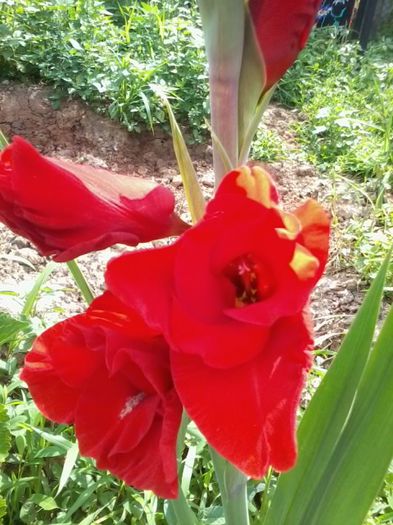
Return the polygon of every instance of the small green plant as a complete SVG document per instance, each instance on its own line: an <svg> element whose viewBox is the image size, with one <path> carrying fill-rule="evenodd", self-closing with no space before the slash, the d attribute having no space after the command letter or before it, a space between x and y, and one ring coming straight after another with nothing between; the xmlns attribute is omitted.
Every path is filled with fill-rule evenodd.
<svg viewBox="0 0 393 525"><path fill-rule="evenodd" d="M297 136L312 162L325 171L352 175L363 181L374 177L380 186L392 179L393 131L393 63L391 59L393 50L393 40L388 38L371 43L366 53L362 54L357 42L349 39L349 34L330 28L315 31L306 50L280 84L276 94L276 99L285 104L301 108L307 119L297 126Z"/></svg>
<svg viewBox="0 0 393 525"><path fill-rule="evenodd" d="M54 101L66 95L77 95L101 111L120 121L131 131L137 131L144 127L165 123L166 117L160 102L154 95L150 84L161 84L172 97L174 108L182 120L189 123L196 139L204 135L207 92L206 83L207 74L204 59L204 46L195 7L185 7L177 0L166 2L155 0L148 3L133 2L103 2L96 0L81 2L26 0L10 1L0 4L0 14L2 21L0 28L0 76L4 78L42 80L50 83L55 87Z"/></svg>
<svg viewBox="0 0 393 525"><path fill-rule="evenodd" d="M279 159L284 160L286 157L285 144L276 131L267 128L263 126L261 126L257 133L255 140L254 140L251 152L251 157L256 160L267 162L272 162Z"/></svg>

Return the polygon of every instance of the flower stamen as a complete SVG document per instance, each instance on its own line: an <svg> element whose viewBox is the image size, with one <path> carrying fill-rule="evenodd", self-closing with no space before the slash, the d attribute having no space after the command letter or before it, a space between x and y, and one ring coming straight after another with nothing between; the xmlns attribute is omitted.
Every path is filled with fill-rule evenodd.
<svg viewBox="0 0 393 525"><path fill-rule="evenodd" d="M145 393L141 392L136 395L129 398L126 402L124 406L119 415L119 419L123 419L130 413L144 400L146 396Z"/></svg>
<svg viewBox="0 0 393 525"><path fill-rule="evenodd" d="M272 293L273 285L270 272L264 264L258 261L250 254L246 254L233 260L224 272L235 288L235 305L237 309L248 305L257 303L266 298Z"/></svg>

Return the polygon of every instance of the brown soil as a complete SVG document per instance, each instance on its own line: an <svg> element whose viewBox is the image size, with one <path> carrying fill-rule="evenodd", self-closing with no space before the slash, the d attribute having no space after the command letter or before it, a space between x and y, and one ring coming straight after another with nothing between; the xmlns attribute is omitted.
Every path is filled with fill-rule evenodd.
<svg viewBox="0 0 393 525"><path fill-rule="evenodd" d="M27 138L43 153L139 176L151 178L172 188L177 198L179 212L186 218L187 214L181 181L173 153L171 139L158 130L153 134L131 135L116 123L96 114L80 101L72 100L64 102L60 110L54 110L48 98L49 90L45 87L4 84L0 86L0 127L9 138L18 133ZM317 173L313 167L290 156L293 160L272 163L272 168L284 203L289 209L309 197L316 198L329 209L334 219L335 227L332 239L330 261L325 275L313 295L312 306L315 322L317 348L336 347L360 303L364 293L359 288L359 277L350 266L342 267L342 262L338 255L342 245L341 236L346 220L354 214L366 214L367 210L354 192L343 183L336 184L332 193L332 181ZM0 226L0 292L9 291L22 294L29 290L46 262L25 239L16 236L4 227ZM65 265L59 264L49 280L37 305L37 312L47 325L67 316L80 312L84 307L83 301L76 289ZM82 268L96 292L102 290L104 269L108 260L129 248L116 246L106 250L84 256L79 259ZM297 147L290 125L300 117L296 112L273 106L266 113L265 122L279 133L293 152ZM211 147L197 144L190 149L205 196L210 197L213 191L213 174L211 164ZM21 310L21 296L0 294L0 308L16 314Z"/></svg>

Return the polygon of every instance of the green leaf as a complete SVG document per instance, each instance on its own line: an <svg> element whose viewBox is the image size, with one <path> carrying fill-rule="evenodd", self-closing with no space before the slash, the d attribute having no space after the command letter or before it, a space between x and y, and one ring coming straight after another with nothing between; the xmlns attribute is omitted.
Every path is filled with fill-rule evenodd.
<svg viewBox="0 0 393 525"><path fill-rule="evenodd" d="M215 474L220 490L224 516L226 525L250 525L248 508L247 491L247 477L224 458L217 453L212 447L209 447L210 453L214 467Z"/></svg>
<svg viewBox="0 0 393 525"><path fill-rule="evenodd" d="M53 497L48 496L44 496L38 503L39 506L44 510L49 511L58 508L58 506L56 502Z"/></svg>
<svg viewBox="0 0 393 525"><path fill-rule="evenodd" d="M362 379L350 417L320 481L315 490L319 497L312 500L305 512L303 522L312 525L329 525L333 524L361 525L374 499L377 495L393 456L393 307L384 324Z"/></svg>
<svg viewBox="0 0 393 525"><path fill-rule="evenodd" d="M8 144L8 142L5 136L1 130L0 128L0 150L4 149Z"/></svg>
<svg viewBox="0 0 393 525"><path fill-rule="evenodd" d="M69 42L73 48L79 51L83 51L83 49L81 45L80 45L78 41L70 37Z"/></svg>
<svg viewBox="0 0 393 525"><path fill-rule="evenodd" d="M54 262L49 262L39 275L35 282L33 287L28 294L26 298L25 304L22 311L22 315L29 317L33 312L35 305L37 301L42 287L47 280L54 269L56 265Z"/></svg>
<svg viewBox="0 0 393 525"><path fill-rule="evenodd" d="M153 131L154 127L153 120L152 118L150 104L148 99L146 95L145 95L142 90L139 94L139 95L141 98L146 111L146 113L149 125L151 130Z"/></svg>
<svg viewBox="0 0 393 525"><path fill-rule="evenodd" d="M0 463L4 461L8 454L10 447L11 443L10 434L8 426L8 417L5 406L2 404L0 404Z"/></svg>
<svg viewBox="0 0 393 525"><path fill-rule="evenodd" d="M246 162L251 142L262 116L263 112L267 105L262 103L262 97L265 84L265 67L262 55L255 37L254 32L249 14L247 12L241 73L239 83L239 98L238 103L239 125L239 158L241 163ZM241 154L246 150L246 154Z"/></svg>
<svg viewBox="0 0 393 525"><path fill-rule="evenodd" d="M248 116L243 115L243 119L244 127L241 131L241 136L239 136L239 164L245 164L248 160L251 144L257 131L262 117L274 93L276 86L273 86L270 90L263 94L256 106L253 109L253 114ZM239 102L239 111L241 110Z"/></svg>
<svg viewBox="0 0 393 525"><path fill-rule="evenodd" d="M78 457L79 452L78 445L75 443L72 447L68 449L66 455L64 464L59 483L59 486L57 491L56 496L60 493L67 483L69 479Z"/></svg>
<svg viewBox="0 0 393 525"><path fill-rule="evenodd" d="M87 280L86 279L79 266L76 259L65 262L69 270L81 294L88 305L94 300L94 295Z"/></svg>
<svg viewBox="0 0 393 525"><path fill-rule="evenodd" d="M45 439L45 440L54 445L62 448L67 451L74 446L74 443L60 435L51 434L36 427L26 424L23 425L23 426L36 433Z"/></svg>
<svg viewBox="0 0 393 525"><path fill-rule="evenodd" d="M184 139L171 107L170 103L160 86L151 86L158 97L163 101L169 116L173 139L174 149L183 183L185 194L193 222L197 222L203 215L206 203L201 190L193 164Z"/></svg>
<svg viewBox="0 0 393 525"><path fill-rule="evenodd" d="M0 495L0 525L4 524L2 518L6 516L7 512L6 501Z"/></svg>
<svg viewBox="0 0 393 525"><path fill-rule="evenodd" d="M329 487L320 485L322 479L326 481L326 473L331 467L331 462L341 438L351 413L370 354L387 272L390 258L389 254L370 288L334 361L312 399L302 419L298 432L299 456L295 468L280 476L265 523L267 525L310 525L312 523L305 520L304 512L313 506L317 506L322 494ZM364 457L357 467L359 472L368 457ZM340 525L340 522L330 522L331 525ZM345 499L345 494L341 493L340 497Z"/></svg>
<svg viewBox="0 0 393 525"><path fill-rule="evenodd" d="M32 517L36 515L38 509L35 507L39 507L45 511L50 511L58 508L56 501L52 497L41 494L32 494L24 503L21 508L20 514L20 518L26 523L34 523Z"/></svg>
<svg viewBox="0 0 393 525"><path fill-rule="evenodd" d="M100 485L99 481L91 483L78 497L68 509L66 513L59 523L65 524L70 520L74 513L86 503L94 492L97 490Z"/></svg>
<svg viewBox="0 0 393 525"><path fill-rule="evenodd" d="M13 342L18 334L22 331L27 331L29 328L29 323L26 321L18 320L12 317L8 313L0 312L0 346Z"/></svg>

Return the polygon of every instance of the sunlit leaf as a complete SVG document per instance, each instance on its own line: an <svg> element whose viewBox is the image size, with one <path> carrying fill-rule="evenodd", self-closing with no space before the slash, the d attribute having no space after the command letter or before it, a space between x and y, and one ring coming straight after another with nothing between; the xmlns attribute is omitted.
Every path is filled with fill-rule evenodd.
<svg viewBox="0 0 393 525"><path fill-rule="evenodd" d="M17 336L19 332L28 330L29 326L28 322L23 320L19 320L12 317L7 313L3 312L0 312L0 345L8 344L14 341Z"/></svg>
<svg viewBox="0 0 393 525"><path fill-rule="evenodd" d="M79 452L78 445L75 443L72 447L67 450L62 472L60 477L59 486L56 495L58 495L63 489L67 483L70 477L78 457Z"/></svg>
<svg viewBox="0 0 393 525"><path fill-rule="evenodd" d="M8 417L5 406L2 404L0 404L0 463L4 461L8 454L10 447L11 442L10 438L10 434L8 426Z"/></svg>
<svg viewBox="0 0 393 525"><path fill-rule="evenodd" d="M198 221L203 215L205 207L205 202L189 152L183 136L175 117L168 99L159 86L152 86L155 92L162 100L165 106L169 116L172 133L174 149L183 183L185 194L193 222Z"/></svg>

